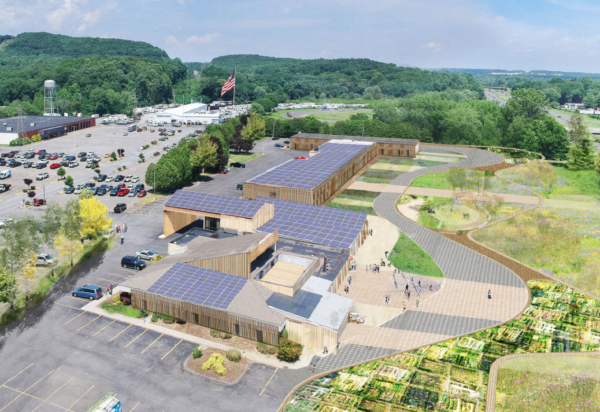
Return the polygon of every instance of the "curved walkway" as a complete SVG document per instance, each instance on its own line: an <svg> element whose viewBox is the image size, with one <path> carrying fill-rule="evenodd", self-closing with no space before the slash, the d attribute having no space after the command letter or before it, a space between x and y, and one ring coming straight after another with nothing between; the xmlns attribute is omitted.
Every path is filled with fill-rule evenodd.
<svg viewBox="0 0 600 412"><path fill-rule="evenodd" d="M343 333L337 355L330 355L319 360L317 364L317 372L323 373L376 359L402 351L406 351L492 327L510 320L519 315L528 305L529 292L524 282L511 270L491 259L415 223L399 214L394 206L401 195L397 190L389 190L378 196L373 205L377 213L388 220L430 254L445 275L441 290L422 302L417 309L409 304L410 309L377 326L349 324ZM502 156L482 150L443 146L421 145L421 150L457 152L468 156L459 162L422 169L398 176L390 185L408 187L415 178L422 175L458 168L471 168L492 165L504 161ZM288 371L282 374L275 386L297 384L314 375L304 370ZM487 299L488 289L492 291L492 300ZM416 301L414 290L411 303Z"/></svg>

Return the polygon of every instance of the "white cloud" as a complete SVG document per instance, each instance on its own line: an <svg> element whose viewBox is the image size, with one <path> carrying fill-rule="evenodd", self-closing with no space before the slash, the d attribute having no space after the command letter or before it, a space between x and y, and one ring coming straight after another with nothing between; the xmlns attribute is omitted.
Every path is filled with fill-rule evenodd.
<svg viewBox="0 0 600 412"><path fill-rule="evenodd" d="M78 27L77 32L82 32L86 29L99 23L102 18L106 15L112 12L117 9L117 3L113 1L109 1L100 6L99 8L92 12L88 12L84 14L80 19L84 22Z"/></svg>
<svg viewBox="0 0 600 412"><path fill-rule="evenodd" d="M68 18L71 18L78 14L78 3L82 3L80 0L63 0L62 4L48 15L47 19L51 26L56 29L61 27L64 20Z"/></svg>
<svg viewBox="0 0 600 412"><path fill-rule="evenodd" d="M201 44L210 43L221 37L221 33L213 33L211 34L207 34L199 37L195 35L190 36L185 42L188 44Z"/></svg>
<svg viewBox="0 0 600 412"><path fill-rule="evenodd" d="M165 42L166 44L171 45L176 45L180 43L174 35L170 35L166 38Z"/></svg>
<svg viewBox="0 0 600 412"><path fill-rule="evenodd" d="M430 42L426 44L426 47L434 52L439 52L441 49L441 45L433 42Z"/></svg>

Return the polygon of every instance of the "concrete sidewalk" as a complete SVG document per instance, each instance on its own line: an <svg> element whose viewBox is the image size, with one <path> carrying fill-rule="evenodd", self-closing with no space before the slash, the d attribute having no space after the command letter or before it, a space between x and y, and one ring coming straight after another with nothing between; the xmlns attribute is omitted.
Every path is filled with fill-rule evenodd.
<svg viewBox="0 0 600 412"><path fill-rule="evenodd" d="M255 352L243 351L237 348L177 331L156 324L150 321L150 317L145 319L134 318L120 314L114 313L109 313L100 306L111 296L105 295L101 300L93 301L81 308L82 310L122 322L137 326L179 339L198 344L202 349L209 348L219 349L225 351L229 349L237 349L242 352L242 356L255 363L260 363L277 368L300 369L309 366L312 356L306 355L306 349L305 347L299 360L294 363L283 362L274 357ZM120 293L118 287L113 290L113 295Z"/></svg>

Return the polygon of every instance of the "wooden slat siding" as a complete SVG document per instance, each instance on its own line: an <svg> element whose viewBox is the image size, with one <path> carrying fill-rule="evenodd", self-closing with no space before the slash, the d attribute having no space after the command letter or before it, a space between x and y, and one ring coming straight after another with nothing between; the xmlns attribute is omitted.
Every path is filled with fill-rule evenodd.
<svg viewBox="0 0 600 412"><path fill-rule="evenodd" d="M308 267L304 273L298 280L293 287L293 294L295 295L314 273L322 267L324 262L320 257L314 261L312 265Z"/></svg>
<svg viewBox="0 0 600 412"><path fill-rule="evenodd" d="M189 214L179 213L177 211L165 210L163 212L163 233L165 236L169 236L188 225L192 223L196 220L196 217Z"/></svg>
<svg viewBox="0 0 600 412"><path fill-rule="evenodd" d="M312 192L309 190L264 184L250 183L246 182L244 185L244 189L243 196L244 198L253 200L260 196L261 197L288 200L304 203L311 204L312 198Z"/></svg>
<svg viewBox="0 0 600 412"><path fill-rule="evenodd" d="M221 214L201 211L175 207L169 206L164 206L164 210L167 211L185 214L193 215L197 217L200 216L217 218L221 218Z"/></svg>
<svg viewBox="0 0 600 412"><path fill-rule="evenodd" d="M257 340L256 331L259 330L263 332L263 342L275 346L279 346L279 325L271 324L224 311L190 303L167 297L161 296L143 291L132 289L132 306L139 309L142 308L142 302L146 300L146 310L182 319L188 322L195 323L194 314L198 315L198 320L200 325L225 332L235 334L235 324L239 324L239 336L253 340Z"/></svg>
<svg viewBox="0 0 600 412"><path fill-rule="evenodd" d="M322 353L324 346L327 346L329 353L333 354L337 354L338 333L330 329L305 322L299 322L294 320L288 319L286 328L288 331L288 338L293 341L301 344L305 346L308 354Z"/></svg>
<svg viewBox="0 0 600 412"><path fill-rule="evenodd" d="M420 150L419 144L415 145L411 145L400 143L384 143L374 142L377 154L385 156L396 157L406 157L414 158ZM323 139L316 139L292 137L290 139L290 150L305 150L309 151L316 147L329 142L331 140ZM360 140L360 136L347 136L347 139L352 140ZM406 151L410 151L408 157Z"/></svg>
<svg viewBox="0 0 600 412"><path fill-rule="evenodd" d="M250 265L249 252L240 254L218 257L186 262L187 264L208 269L214 270L238 276L249 278L250 276Z"/></svg>
<svg viewBox="0 0 600 412"><path fill-rule="evenodd" d="M269 220L274 217L274 205L270 203L264 203L262 207L258 210L256 214L252 220L252 229L255 230L262 226Z"/></svg>
<svg viewBox="0 0 600 412"><path fill-rule="evenodd" d="M290 150L302 150L309 151L325 143L329 142L329 140L323 139L314 139L300 138L290 137Z"/></svg>
<svg viewBox="0 0 600 412"><path fill-rule="evenodd" d="M238 230L246 232L250 232L254 231L252 219L245 218L236 216L226 215L220 215L220 227L223 228L233 230Z"/></svg>
<svg viewBox="0 0 600 412"><path fill-rule="evenodd" d="M293 297L297 292L315 272L321 268L323 264L323 260L319 258L310 266L309 266L292 286L282 284L274 282L271 282L263 280L255 280L259 283L265 287L275 292L288 296Z"/></svg>
<svg viewBox="0 0 600 412"><path fill-rule="evenodd" d="M263 253L270 247L277 242L278 238L278 230L277 230L271 234L267 237L260 243L258 244L256 248L249 252L249 257L248 259L250 263Z"/></svg>
<svg viewBox="0 0 600 412"><path fill-rule="evenodd" d="M274 292L287 296L293 297L294 295L293 287L291 286L287 286L269 282L266 282L261 280L257 280L258 283Z"/></svg>

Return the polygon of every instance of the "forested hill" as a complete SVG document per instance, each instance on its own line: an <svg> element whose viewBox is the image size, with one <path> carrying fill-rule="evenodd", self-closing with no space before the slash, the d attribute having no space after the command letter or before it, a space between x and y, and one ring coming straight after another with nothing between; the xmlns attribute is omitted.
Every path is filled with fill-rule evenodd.
<svg viewBox="0 0 600 412"><path fill-rule="evenodd" d="M15 37L7 35L0 35L0 56L48 56L64 58L77 58L89 56L129 56L153 59L169 59L167 53L161 49L144 42L118 39L79 37L72 37L42 32L35 33L21 33Z"/></svg>
<svg viewBox="0 0 600 412"><path fill-rule="evenodd" d="M216 58L203 71L203 84L200 93L210 99L217 98L217 80L227 78L235 66L238 71L238 80L236 86L236 98L241 101L259 98L266 93L275 93L285 98L296 99L313 96L317 98L323 97L342 98L367 98L380 99L384 97L402 97L409 94L448 90L471 91L474 98L483 98L484 92L481 83L470 74L453 73L441 71L428 71L415 68L399 67L393 64L379 62L367 59L318 59L310 60L270 57L255 55L229 55ZM199 63L185 63L188 68L198 70Z"/></svg>

